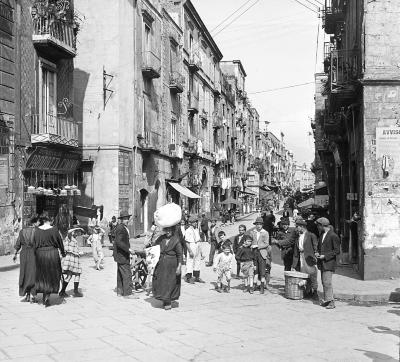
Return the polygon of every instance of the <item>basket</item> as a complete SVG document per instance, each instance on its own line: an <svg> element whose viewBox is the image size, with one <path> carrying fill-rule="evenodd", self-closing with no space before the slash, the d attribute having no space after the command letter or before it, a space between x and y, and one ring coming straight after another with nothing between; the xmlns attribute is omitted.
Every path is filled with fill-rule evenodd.
<svg viewBox="0 0 400 362"><path fill-rule="evenodd" d="M304 292L308 277L310 276L308 274L292 271L288 271L284 273L285 277L285 297L289 299L299 300L304 298Z"/></svg>

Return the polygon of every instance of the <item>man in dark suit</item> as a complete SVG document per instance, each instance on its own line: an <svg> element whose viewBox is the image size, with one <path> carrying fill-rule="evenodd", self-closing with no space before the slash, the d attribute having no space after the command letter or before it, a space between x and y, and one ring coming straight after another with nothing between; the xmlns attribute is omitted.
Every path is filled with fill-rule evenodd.
<svg viewBox="0 0 400 362"><path fill-rule="evenodd" d="M244 238L243 238L246 232L246 226L244 225L239 225L239 234L234 237L233 246L233 252L235 256L238 250L242 245L244 241ZM239 279L240 271L240 261L237 260L237 268L236 279Z"/></svg>
<svg viewBox="0 0 400 362"><path fill-rule="evenodd" d="M293 249L297 236L298 238L297 232L293 228L289 228L289 220L283 219L280 223L281 228L272 244L277 245L281 251L281 256L284 266L284 271L290 271L292 267L293 259Z"/></svg>
<svg viewBox="0 0 400 362"><path fill-rule="evenodd" d="M130 239L129 231L127 225L131 216L129 214L121 212L120 217L119 215L120 222L115 229L115 238L113 252L113 256L114 260L117 264L117 294L126 298L133 299L138 299L132 292L132 274L130 266L130 244L129 237Z"/></svg>
<svg viewBox="0 0 400 362"><path fill-rule="evenodd" d="M317 269L316 265L317 261L315 254L318 246L318 240L315 235L307 230L307 222L301 218L296 219L297 236L293 250L293 258L292 269L304 273L309 274L311 283L306 286L308 286L307 291L312 298L318 300L318 288Z"/></svg>
<svg viewBox="0 0 400 362"><path fill-rule="evenodd" d="M340 253L340 240L337 234L333 231L327 218L322 217L322 218L317 219L316 223L320 234L317 253L315 254L318 260L318 267L321 271L321 276L324 293L324 298L321 304L324 307L328 309L334 309L335 307L333 293L332 278L335 271L336 263L336 258Z"/></svg>
<svg viewBox="0 0 400 362"><path fill-rule="evenodd" d="M272 210L268 211L269 210L266 210L263 216L263 229L267 231L269 235L269 242L271 245L271 240L274 228L274 224L276 220Z"/></svg>

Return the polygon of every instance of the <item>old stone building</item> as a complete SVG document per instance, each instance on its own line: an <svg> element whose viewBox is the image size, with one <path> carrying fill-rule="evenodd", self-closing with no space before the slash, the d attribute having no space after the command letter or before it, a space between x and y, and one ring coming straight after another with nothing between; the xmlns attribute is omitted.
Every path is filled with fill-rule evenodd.
<svg viewBox="0 0 400 362"><path fill-rule="evenodd" d="M400 275L400 265L394 255L400 246L398 235L400 224L399 210L400 196L399 182L400 178L400 131L398 118L399 81L398 64L400 60L397 31L399 3L390 1L368 2L357 0L351 2L340 0L327 1L324 11L323 24L325 32L330 35L330 42L325 45L324 69L327 75L323 94L326 98L323 114L318 112L315 122L316 148L320 157L327 182L331 203L330 218L338 234L342 235L342 262L351 262L364 279L387 278ZM352 228L346 220L350 219L355 211L361 212L361 220Z"/></svg>

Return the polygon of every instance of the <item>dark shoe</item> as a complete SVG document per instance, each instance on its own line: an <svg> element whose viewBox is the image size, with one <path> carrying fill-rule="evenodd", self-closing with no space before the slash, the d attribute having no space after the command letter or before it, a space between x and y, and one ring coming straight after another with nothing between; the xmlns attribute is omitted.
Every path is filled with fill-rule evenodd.
<svg viewBox="0 0 400 362"><path fill-rule="evenodd" d="M59 297L64 298L66 298L70 296L64 291L60 291L59 296Z"/></svg>
<svg viewBox="0 0 400 362"><path fill-rule="evenodd" d="M47 296L43 298L43 304L46 308L50 306L49 296Z"/></svg>
<svg viewBox="0 0 400 362"><path fill-rule="evenodd" d="M264 283L261 283L260 288L260 294L264 294Z"/></svg>
<svg viewBox="0 0 400 362"><path fill-rule="evenodd" d="M261 289L260 285L255 285L253 290L255 291L259 291Z"/></svg>
<svg viewBox="0 0 400 362"><path fill-rule="evenodd" d="M79 282L74 282L74 297L83 297L83 295L81 292L80 293L78 288L79 286Z"/></svg>
<svg viewBox="0 0 400 362"><path fill-rule="evenodd" d="M218 287L217 287L216 291L219 293L222 293L222 288Z"/></svg>
<svg viewBox="0 0 400 362"><path fill-rule="evenodd" d="M197 277L196 279L195 277L195 282L200 283L204 283L206 282L199 277Z"/></svg>
<svg viewBox="0 0 400 362"><path fill-rule="evenodd" d="M328 301L321 300L320 302L320 306L325 307L327 307L328 306L330 302Z"/></svg>
<svg viewBox="0 0 400 362"><path fill-rule="evenodd" d="M329 309L335 309L335 303L336 302L333 301L329 302L329 304L324 308Z"/></svg>
<svg viewBox="0 0 400 362"><path fill-rule="evenodd" d="M207 267L212 267L213 263L208 262L204 265Z"/></svg>
<svg viewBox="0 0 400 362"><path fill-rule="evenodd" d="M252 287L250 288L249 289L249 293L252 294L254 293L254 288Z"/></svg>
<svg viewBox="0 0 400 362"><path fill-rule="evenodd" d="M319 299L318 293L316 290L312 292L311 296L310 296L312 300L314 300L318 301Z"/></svg>

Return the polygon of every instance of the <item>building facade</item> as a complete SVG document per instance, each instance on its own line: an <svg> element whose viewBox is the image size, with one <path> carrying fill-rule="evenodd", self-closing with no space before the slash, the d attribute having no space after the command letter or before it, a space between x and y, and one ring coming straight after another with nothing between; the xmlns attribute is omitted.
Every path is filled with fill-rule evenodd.
<svg viewBox="0 0 400 362"><path fill-rule="evenodd" d="M302 164L304 165L295 165L294 186L296 190L302 190L307 189L309 190L313 188L315 183L315 174L308 168L306 164Z"/></svg>
<svg viewBox="0 0 400 362"><path fill-rule="evenodd" d="M396 29L400 4L388 1L378 2L327 0L324 9L323 26L326 33L330 35L330 41L324 46L324 67L326 82L319 74L316 79L323 87L322 95L325 99L324 108L319 102L315 122L315 142L322 169L318 177L326 178L330 200L330 219L338 234L342 235L342 261L351 263L364 279L374 279L400 276L400 266L395 256L400 246L398 234L400 220L398 207L400 198L399 179L400 161L398 109L398 98L400 90L400 80L397 65L400 59ZM356 228L350 228L348 221L357 210L361 216Z"/></svg>

